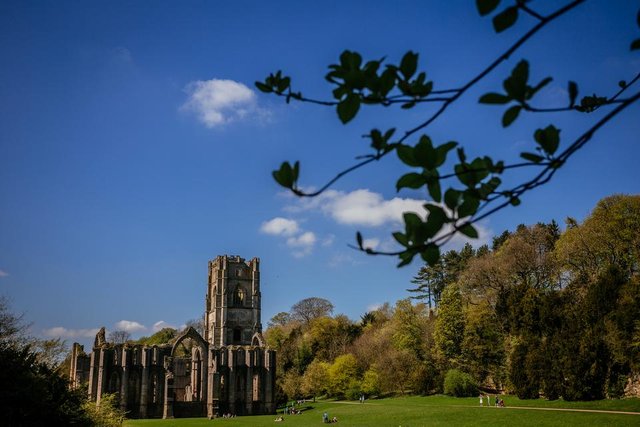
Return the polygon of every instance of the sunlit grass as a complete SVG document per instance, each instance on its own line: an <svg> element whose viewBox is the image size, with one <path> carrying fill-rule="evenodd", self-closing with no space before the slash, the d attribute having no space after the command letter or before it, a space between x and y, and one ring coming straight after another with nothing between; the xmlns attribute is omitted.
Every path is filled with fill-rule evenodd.
<svg viewBox="0 0 640 427"><path fill-rule="evenodd" d="M129 420L125 425L131 427L139 426L188 427L219 425L254 427L292 425L304 427L322 425L322 413L327 412L330 417L337 416L339 425L376 427L383 426L516 426L640 426L640 399L609 400L593 402L574 402L535 400L522 401L514 397L505 397L507 408L480 407L477 398L458 399L445 396L433 396L427 397L411 396L368 401L364 404L353 402L320 401L303 405L305 409L301 415L285 416L283 423L276 423L274 415L244 417L210 420L204 419L144 420ZM638 412L638 415L523 409L534 407L621 411Z"/></svg>

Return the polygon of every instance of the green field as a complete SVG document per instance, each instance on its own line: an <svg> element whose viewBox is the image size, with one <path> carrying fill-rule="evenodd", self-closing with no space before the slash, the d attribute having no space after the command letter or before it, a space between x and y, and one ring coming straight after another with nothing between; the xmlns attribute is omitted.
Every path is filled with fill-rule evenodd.
<svg viewBox="0 0 640 427"><path fill-rule="evenodd" d="M594 402L574 402L534 400L523 401L513 397L505 397L506 408L479 407L478 398L454 398L443 396L420 397L413 396L367 401L364 405L356 402L321 401L303 405L304 410L301 415L285 416L284 422L274 422L275 416L257 416L210 420L204 419L142 420L129 420L124 425L129 427L158 426L168 427L172 426L191 427L216 425L257 427L262 426L322 426L322 413L327 412L330 417L337 416L339 425L352 426L401 426L405 427L424 426L481 426L485 427L504 426L640 426L640 399L609 400ZM577 409L634 412L637 414L622 414L573 411Z"/></svg>

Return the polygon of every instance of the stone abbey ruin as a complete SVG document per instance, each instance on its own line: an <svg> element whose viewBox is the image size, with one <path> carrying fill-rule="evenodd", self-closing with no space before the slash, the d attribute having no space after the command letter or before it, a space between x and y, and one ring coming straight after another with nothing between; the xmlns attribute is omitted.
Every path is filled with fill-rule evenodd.
<svg viewBox="0 0 640 427"><path fill-rule="evenodd" d="M121 408L132 418L216 417L229 413L239 415L275 413L275 351L267 348L262 336L259 258L254 258L248 262L238 256L223 255L208 263L208 282L204 318L204 338L194 328L188 328L168 344L150 346L139 344L114 344L106 342L104 327L98 332L91 352L87 355L78 343L73 344L70 375L72 388L87 384L90 399L98 404L105 393L117 393Z"/></svg>

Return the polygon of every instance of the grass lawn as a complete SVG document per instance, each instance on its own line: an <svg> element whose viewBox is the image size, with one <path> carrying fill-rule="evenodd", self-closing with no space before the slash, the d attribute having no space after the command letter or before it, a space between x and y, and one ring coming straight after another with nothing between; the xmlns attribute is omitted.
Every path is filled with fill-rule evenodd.
<svg viewBox="0 0 640 427"><path fill-rule="evenodd" d="M432 396L426 397L412 396L368 401L363 405L356 402L320 401L308 404L302 415L286 416L282 423L274 423L275 415L209 420L205 418L193 419L157 420L129 420L124 425L128 427L159 426L163 427L236 426L258 427L263 426L322 426L322 413L327 412L330 417L337 416L339 425L352 426L401 426L405 427L428 426L481 426L485 427L504 426L640 426L640 399L609 400L594 402L574 402L535 400L522 401L514 397L505 397L506 408L485 407L481 408L477 398L453 398L445 396ZM635 415L526 409L535 407L540 408L606 410L639 412Z"/></svg>

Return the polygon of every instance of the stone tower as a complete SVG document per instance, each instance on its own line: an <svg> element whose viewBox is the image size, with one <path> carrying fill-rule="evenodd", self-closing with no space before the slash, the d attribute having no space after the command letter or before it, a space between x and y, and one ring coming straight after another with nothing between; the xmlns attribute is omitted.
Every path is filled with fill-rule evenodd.
<svg viewBox="0 0 640 427"><path fill-rule="evenodd" d="M208 269L208 282L205 312L205 334L204 339L213 346L245 345L258 345L255 340L260 338L262 330L260 309L261 305L259 259L254 258L247 262L242 257L222 255L209 262Z"/></svg>

